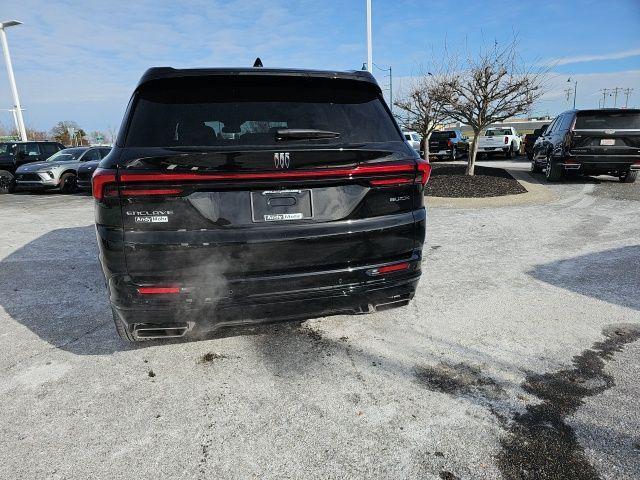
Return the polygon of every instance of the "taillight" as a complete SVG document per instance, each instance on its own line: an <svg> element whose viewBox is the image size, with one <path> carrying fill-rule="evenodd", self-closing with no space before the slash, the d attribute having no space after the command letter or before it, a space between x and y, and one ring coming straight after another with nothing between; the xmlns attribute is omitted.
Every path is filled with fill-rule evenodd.
<svg viewBox="0 0 640 480"><path fill-rule="evenodd" d="M92 176L92 193L94 198L99 201L102 201L106 195L108 187L114 189L116 186L116 172L112 170L97 168Z"/></svg>
<svg viewBox="0 0 640 480"><path fill-rule="evenodd" d="M386 186L403 185L410 184L414 183L414 178L388 178L386 179L370 180L370 184L373 186Z"/></svg>
<svg viewBox="0 0 640 480"><path fill-rule="evenodd" d="M510 137L506 136L504 138L504 143L505 145L509 143L509 138Z"/></svg>
<svg viewBox="0 0 640 480"><path fill-rule="evenodd" d="M143 295L164 294L177 294L181 291L180 287L172 286L149 286L145 287L138 287L137 289L138 293Z"/></svg>
<svg viewBox="0 0 640 480"><path fill-rule="evenodd" d="M451 148L453 145L451 140L447 140L447 144L448 148Z"/></svg>
<svg viewBox="0 0 640 480"><path fill-rule="evenodd" d="M431 170L432 168L428 160L420 159L418 162L418 171L420 175L420 183L424 186L428 181L430 177Z"/></svg>
<svg viewBox="0 0 640 480"><path fill-rule="evenodd" d="M179 195L184 191L179 188L143 188L139 189L131 188L122 188L119 194L123 197L155 196L161 195L164 196Z"/></svg>

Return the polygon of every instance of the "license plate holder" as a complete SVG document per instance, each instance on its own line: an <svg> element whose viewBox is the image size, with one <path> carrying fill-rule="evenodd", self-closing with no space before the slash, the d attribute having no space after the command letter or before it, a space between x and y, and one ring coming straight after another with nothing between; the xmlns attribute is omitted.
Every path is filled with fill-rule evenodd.
<svg viewBox="0 0 640 480"><path fill-rule="evenodd" d="M282 222L313 219L313 210L312 193L310 189L292 189L290 190L252 191L251 196L252 221L255 223L274 222Z"/></svg>
<svg viewBox="0 0 640 480"><path fill-rule="evenodd" d="M601 139L600 141L600 145L603 146L614 146L616 142L615 143L615 139Z"/></svg>

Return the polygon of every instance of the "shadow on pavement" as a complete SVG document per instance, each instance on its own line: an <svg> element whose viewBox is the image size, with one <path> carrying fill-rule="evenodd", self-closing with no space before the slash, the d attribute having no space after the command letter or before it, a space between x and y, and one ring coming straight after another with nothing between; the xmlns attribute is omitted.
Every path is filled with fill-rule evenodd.
<svg viewBox="0 0 640 480"><path fill-rule="evenodd" d="M28 243L0 261L0 305L12 319L20 323L54 347L80 355L106 355L119 351L159 346L168 346L179 343L239 336L284 336L289 339L302 336L295 332L301 321L293 322L235 327L227 327L186 338L130 344L123 341L116 335L99 261L94 226L88 226L53 230Z"/></svg>
<svg viewBox="0 0 640 480"><path fill-rule="evenodd" d="M99 264L94 225L53 230L28 243L0 261L0 306L15 320L55 347L81 355L109 354L129 347L115 336L109 307Z"/></svg>
<svg viewBox="0 0 640 480"><path fill-rule="evenodd" d="M594 298L625 307L640 310L640 245L635 245L597 252L536 266L529 274L538 280Z"/></svg>

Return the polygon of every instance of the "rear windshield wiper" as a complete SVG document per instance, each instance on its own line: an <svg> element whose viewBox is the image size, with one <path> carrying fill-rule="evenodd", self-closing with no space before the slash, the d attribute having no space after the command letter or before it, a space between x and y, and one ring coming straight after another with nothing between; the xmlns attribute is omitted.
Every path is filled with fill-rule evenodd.
<svg viewBox="0 0 640 480"><path fill-rule="evenodd" d="M275 137L277 141L295 140L312 139L321 139L336 138L340 136L340 133L336 132L314 129L277 129Z"/></svg>

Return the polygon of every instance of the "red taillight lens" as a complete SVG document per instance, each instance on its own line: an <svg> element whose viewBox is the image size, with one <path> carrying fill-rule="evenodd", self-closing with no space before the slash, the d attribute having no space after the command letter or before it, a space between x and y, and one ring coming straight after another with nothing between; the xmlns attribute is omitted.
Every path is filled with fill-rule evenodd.
<svg viewBox="0 0 640 480"><path fill-rule="evenodd" d="M371 180L370 183L373 186L386 186L403 185L415 183L413 178L389 178L387 179Z"/></svg>
<svg viewBox="0 0 640 480"><path fill-rule="evenodd" d="M510 137L506 136L504 138L504 144L508 144L509 142L509 138Z"/></svg>
<svg viewBox="0 0 640 480"><path fill-rule="evenodd" d="M181 194L183 190L179 188L170 188L148 189L138 189L122 188L120 194L124 197L152 196L163 195L168 196Z"/></svg>
<svg viewBox="0 0 640 480"><path fill-rule="evenodd" d="M450 149L452 146L453 145L451 140L449 140L447 141L447 145Z"/></svg>
<svg viewBox="0 0 640 480"><path fill-rule="evenodd" d="M170 286L161 287L157 286L151 286L147 287L138 287L137 289L138 293L143 295L162 294L177 294L181 291L180 287Z"/></svg>
<svg viewBox="0 0 640 480"><path fill-rule="evenodd" d="M420 183L424 186L428 181L430 177L431 170L432 168L428 160L420 159L418 162L418 171L420 175Z"/></svg>
<svg viewBox="0 0 640 480"><path fill-rule="evenodd" d="M94 198L99 201L102 201L105 196L106 187L111 185L115 186L116 180L116 172L113 170L103 169L97 168L92 177L92 193Z"/></svg>
<svg viewBox="0 0 640 480"><path fill-rule="evenodd" d="M367 271L368 275L374 276L402 271L408 270L411 265L407 262L399 263L376 268Z"/></svg>

